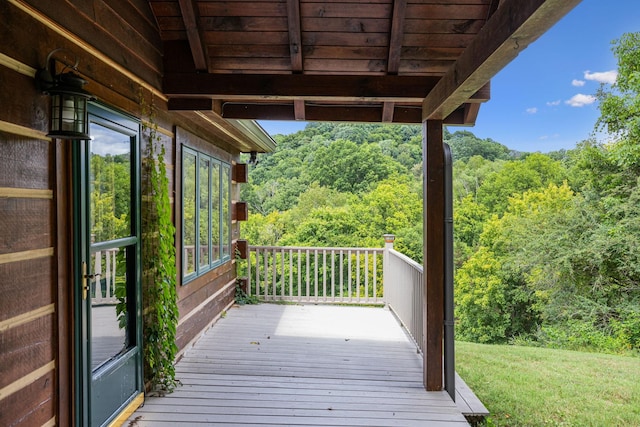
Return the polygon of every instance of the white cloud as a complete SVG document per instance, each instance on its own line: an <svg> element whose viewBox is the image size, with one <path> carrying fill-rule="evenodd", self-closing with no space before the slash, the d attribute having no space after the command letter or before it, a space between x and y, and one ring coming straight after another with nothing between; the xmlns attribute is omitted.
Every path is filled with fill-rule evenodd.
<svg viewBox="0 0 640 427"><path fill-rule="evenodd" d="M536 107L530 107L532 108L527 108L526 111L528 114L536 114L538 110Z"/></svg>
<svg viewBox="0 0 640 427"><path fill-rule="evenodd" d="M589 95L581 94L577 94L568 100L564 102L573 107L583 107L587 105L593 104L596 100L595 96Z"/></svg>
<svg viewBox="0 0 640 427"><path fill-rule="evenodd" d="M601 83L606 83L611 84L615 83L617 76L617 70L612 70L604 72L596 72L592 73L588 70L584 72L584 77L586 80L595 81Z"/></svg>
<svg viewBox="0 0 640 427"><path fill-rule="evenodd" d="M560 105L561 101L562 100L558 100L554 101L551 101L546 103L547 106L556 106Z"/></svg>
<svg viewBox="0 0 640 427"><path fill-rule="evenodd" d="M549 139L549 136L547 135L542 135L544 136L540 136L539 139L541 140L545 140Z"/></svg>
<svg viewBox="0 0 640 427"><path fill-rule="evenodd" d="M573 81L572 79L572 86L579 87L581 87L585 85L587 83L583 80L574 79Z"/></svg>

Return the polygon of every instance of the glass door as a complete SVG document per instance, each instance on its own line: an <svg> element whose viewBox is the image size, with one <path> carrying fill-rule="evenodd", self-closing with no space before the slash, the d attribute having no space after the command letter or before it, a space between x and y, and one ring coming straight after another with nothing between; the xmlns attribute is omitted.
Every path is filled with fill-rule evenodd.
<svg viewBox="0 0 640 427"><path fill-rule="evenodd" d="M78 253L78 266L80 271L78 343L79 357L81 361L78 389L82 407L80 415L83 425L99 426L107 424L142 391L142 362L140 273L139 156L139 127L136 121L93 104L90 109L90 140L81 142L76 149L78 183L76 197L78 202L77 218L79 242Z"/></svg>

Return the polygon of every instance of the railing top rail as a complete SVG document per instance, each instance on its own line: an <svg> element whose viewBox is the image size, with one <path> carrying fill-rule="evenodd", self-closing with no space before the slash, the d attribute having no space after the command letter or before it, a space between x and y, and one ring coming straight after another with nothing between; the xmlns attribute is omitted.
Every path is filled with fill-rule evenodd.
<svg viewBox="0 0 640 427"><path fill-rule="evenodd" d="M418 271L423 272L423 266L412 259L406 255L399 252L394 249L390 249L389 254L394 256L400 259L408 264Z"/></svg>
<svg viewBox="0 0 640 427"><path fill-rule="evenodd" d="M374 248L352 247L316 247L294 246L257 246L249 245L249 250L303 250L312 250L341 251L364 251L382 253L384 252L384 248Z"/></svg>

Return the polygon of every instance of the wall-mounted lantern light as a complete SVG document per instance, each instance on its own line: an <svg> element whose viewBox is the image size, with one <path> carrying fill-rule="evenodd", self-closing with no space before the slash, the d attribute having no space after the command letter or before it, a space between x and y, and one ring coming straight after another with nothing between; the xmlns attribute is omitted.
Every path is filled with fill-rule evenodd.
<svg viewBox="0 0 640 427"><path fill-rule="evenodd" d="M60 73L56 74L55 60L51 60L53 54L62 49L56 49L47 55L46 68L38 70L36 74L36 84L42 92L51 96L50 128L47 136L53 138L80 140L90 139L88 125L88 115L87 102L96 98L82 88L87 82L77 74L71 71L64 71L70 68L77 71L78 59L72 67L66 64Z"/></svg>

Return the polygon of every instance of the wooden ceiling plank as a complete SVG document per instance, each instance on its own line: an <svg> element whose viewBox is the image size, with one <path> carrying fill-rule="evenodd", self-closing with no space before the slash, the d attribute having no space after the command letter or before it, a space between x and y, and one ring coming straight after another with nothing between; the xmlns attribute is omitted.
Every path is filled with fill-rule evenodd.
<svg viewBox="0 0 640 427"><path fill-rule="evenodd" d="M497 10L456 62L424 100L423 105L423 120L442 120L464 103L523 50L545 32L556 22L578 4L581 0L504 0Z"/></svg>
<svg viewBox="0 0 640 427"><path fill-rule="evenodd" d="M188 39L194 62L197 70L204 71L208 69L207 64L206 50L203 44L198 23L199 16L197 6L195 0L178 0Z"/></svg>
<svg viewBox="0 0 640 427"><path fill-rule="evenodd" d="M391 24L391 30L390 34L387 67L387 74L398 74L402 49L402 44L404 36L404 24L406 9L406 4L407 0L394 0L393 13Z"/></svg>
<svg viewBox="0 0 640 427"><path fill-rule="evenodd" d="M299 0L287 0L288 23L290 52L291 58L291 65L293 73L301 73L303 70L303 61L302 52L303 50L301 34L300 9L300 5Z"/></svg>
<svg viewBox="0 0 640 427"><path fill-rule="evenodd" d="M305 2L301 4L301 16L304 18L308 17L327 18L350 18L354 17L365 18L377 18L390 16L391 12L391 5L386 3L372 3L364 5L357 3L347 3L343 2L337 3L319 2L315 3Z"/></svg>
<svg viewBox="0 0 640 427"><path fill-rule="evenodd" d="M412 3L407 6L407 15L415 19L451 20L486 19L488 9L487 5L479 5L459 4L455 5L447 4L420 4Z"/></svg>
<svg viewBox="0 0 640 427"><path fill-rule="evenodd" d="M290 100L297 98L312 100L361 101L369 99L379 101L421 103L438 81L440 77L428 76L376 76L287 74L243 74L173 73L165 73L162 90L170 97L209 97L215 99L244 100L251 99Z"/></svg>

